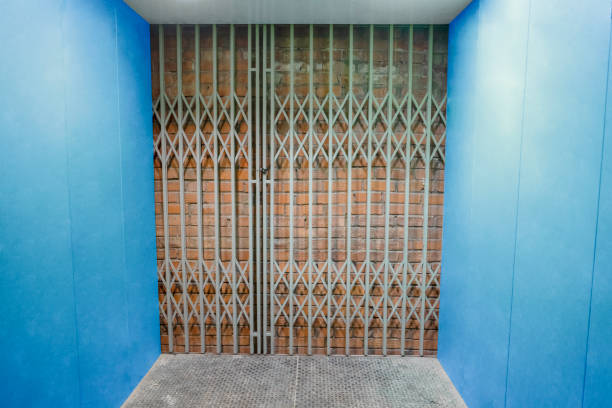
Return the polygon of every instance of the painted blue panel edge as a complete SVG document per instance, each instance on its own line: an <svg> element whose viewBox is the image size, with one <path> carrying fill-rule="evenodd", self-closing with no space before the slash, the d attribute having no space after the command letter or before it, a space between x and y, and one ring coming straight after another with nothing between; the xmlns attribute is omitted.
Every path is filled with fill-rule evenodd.
<svg viewBox="0 0 612 408"><path fill-rule="evenodd" d="M612 88L610 84L612 68L610 53L612 49L612 30L611 28L608 51L608 76L606 86L606 104L602 145L602 157L600 173L600 184L598 204L598 214L589 310L589 326L583 386L582 406L590 408L612 406L612 349L609 342L612 337L612 163L612 152L610 144L612 140Z"/></svg>

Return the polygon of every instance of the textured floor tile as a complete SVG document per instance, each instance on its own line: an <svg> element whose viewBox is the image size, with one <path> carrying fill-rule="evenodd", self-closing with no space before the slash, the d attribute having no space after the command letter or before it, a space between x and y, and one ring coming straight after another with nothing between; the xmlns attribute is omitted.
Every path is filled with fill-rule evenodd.
<svg viewBox="0 0 612 408"><path fill-rule="evenodd" d="M436 359L404 357L276 356L261 356L193 355L162 355L124 405L126 407L350 407L466 407Z"/></svg>

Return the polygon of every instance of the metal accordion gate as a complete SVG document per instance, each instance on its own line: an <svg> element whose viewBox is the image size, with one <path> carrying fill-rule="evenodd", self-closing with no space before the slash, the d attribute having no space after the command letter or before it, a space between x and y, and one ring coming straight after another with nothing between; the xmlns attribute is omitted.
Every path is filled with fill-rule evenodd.
<svg viewBox="0 0 612 408"><path fill-rule="evenodd" d="M447 26L315 25L166 25L151 28L154 148L160 320L163 352L434 355L436 351L441 240L446 103Z"/></svg>

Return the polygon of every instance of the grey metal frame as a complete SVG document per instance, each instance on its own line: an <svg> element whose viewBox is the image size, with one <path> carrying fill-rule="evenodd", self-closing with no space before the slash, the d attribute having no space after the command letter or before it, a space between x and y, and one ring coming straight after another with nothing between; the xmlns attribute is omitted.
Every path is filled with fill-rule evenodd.
<svg viewBox="0 0 612 408"><path fill-rule="evenodd" d="M308 96L299 98L295 91L294 26L289 25L289 94L283 96L276 91L275 37L277 29L274 25L247 25L248 79L246 96L236 95L235 26L230 24L229 47L230 61L229 96L220 96L218 80L218 34L216 25L212 25L212 95L203 95L200 85L200 26L195 26L195 97L190 99L183 94L182 57L182 26L176 25L177 97L171 100L166 91L164 64L165 60L164 26L158 27L160 95L153 103L155 117L161 128L154 142L156 158L161 162L164 259L159 261L158 276L164 290L159 312L167 323L170 353L175 351L174 334L180 324L185 335L185 352L190 352L189 323L194 318L200 326L200 347L202 352L222 352L221 332L223 324L232 326L233 353L239 350L239 324L244 321L249 327L250 353L277 352L275 339L280 320L287 320L289 329L289 355L294 353L294 323L302 316L307 323L307 353L312 354L313 322L322 317L327 325L327 354L332 353L330 329L334 320L341 320L345 327L345 354L350 354L350 326L359 319L364 327L363 354L369 354L369 329L375 318L383 323L382 353L387 354L388 323L395 318L401 322L401 355L405 354L407 322L414 318L419 323L419 354L424 355L425 323L432 318L437 320L438 299L428 299L427 292L433 286L439 286L440 263L429 263L428 256L430 169L435 156L444 162L443 143L445 135L435 137L433 129L434 121L446 122L443 109L447 97L437 101L432 88L433 68L433 25L428 28L428 66L427 93L418 101L412 91L413 27L409 27L409 89L406 95L393 95L394 26L389 26L388 85L383 99L376 97L373 87L374 67L374 25L369 26L368 91L361 101L353 91L353 72L354 26L349 25L348 90L344 97L334 94L334 25L329 26L329 55L328 92L322 99L316 95L314 85L314 25L308 26ZM294 259L294 164L299 153L305 155L308 163L308 261L301 269ZM359 270L352 258L352 165L359 154L367 161L365 259ZM313 169L318 158L328 163L327 192L327 261L320 263L313 258ZM398 265L389 260L391 173L394 159L406 163L402 262ZM345 158L347 169L346 260L338 264L332 257L333 194L334 188L333 163ZM418 159L424 163L422 250L420 265L411 265L408 253L410 202L410 175L412 163ZM385 160L384 259L378 267L371 259L372 163L378 156ZM209 264L203 258L202 191L202 162L208 159L214 161L214 262ZM185 183L185 166L190 157L196 161L198 254L197 266L188 260L186 244ZM275 255L275 188L278 182L289 182L289 259L280 266ZM249 260L241 262L238 256L238 199L236 165L241 158L248 162ZM231 162L231 260L223 263L221 255L220 163L224 158ZM168 213L168 169L174 159L178 162L180 217L180 259L171 259ZM308 123L307 140L296 143L296 123L302 115ZM277 161L281 156L289 162L289 179L280 181L276 176ZM212 321L216 329L216 347L206 349L206 321ZM364 140L358 140L353 128L362 117L368 122ZM326 296L321 302L312 294L317 283L325 286ZM308 288L306 299L301 301L294 291L299 284ZM388 294L392 285L401 287L401 296L394 301ZM421 137L412 130L416 120L425 124L425 132ZM360 300L350 294L355 285L363 286L364 295ZM214 286L214 300L210 301L203 291L205 284ZM419 289L419 302L411 301L409 292L415 284ZM384 125L384 139L375 138L375 123ZM371 294L374 286L382 286L385 294L378 300ZM242 299L238 292L240 284L248 287L248 298ZM167 131L170 121L176 122L178 131L173 136ZM191 300L187 288L198 287L197 300ZM190 120L196 124L193 134L187 134L185 125ZM229 302L221 294L221 287L232 289ZM344 287L344 296L332 295L332 287ZM212 124L213 132L203 132L203 124L208 121ZM327 124L327 133L317 132L317 124ZM401 122L406 130L398 134L393 128ZM248 131L243 136L237 129L244 122ZM286 131L278 130L280 121L289 124ZM229 124L229 134L221 133L222 124ZM288 287L288 293L279 293L279 287ZM347 132L336 132L341 125ZM254 99L252 85L253 76L255 84Z"/></svg>
<svg viewBox="0 0 612 408"><path fill-rule="evenodd" d="M212 95L202 95L200 87L200 26L195 25L195 96L190 99L183 94L182 55L182 25L176 25L177 97L171 100L166 91L164 64L165 60L164 25L158 27L160 95L154 102L154 116L160 126L160 131L154 142L156 158L161 162L164 230L164 258L159 264L158 277L164 288L165 295L160 304L160 314L167 324L169 341L168 347L170 352L175 352L174 331L179 322L183 328L185 352L190 352L190 321L195 317L200 328L200 346L202 352L206 352L206 320L211 319L216 327L216 353L222 352L221 332L223 323L232 327L233 352L237 353L239 349L238 335L240 321L245 322L250 328L250 351L255 353L253 337L257 334L252 326L254 309L253 271L255 254L253 231L254 222L253 183L248 182L249 210L249 258L247 262L240 262L237 255L237 212L236 167L239 159L247 160L249 174L253 174L252 130L251 83L251 74L254 70L251 59L251 26L248 26L248 56L249 76L246 95L240 96L235 91L235 27L230 25L230 96L221 96L218 91L218 55L217 26L212 26ZM203 259L202 194L202 162L210 158L214 163L215 261L209 265ZM191 157L196 163L197 204L198 258L197 265L190 264L187 258L186 242L185 185L185 164ZM220 214L220 162L225 158L231 162L232 207L231 216L231 260L224 263L221 258ZM181 251L180 261L170 257L168 210L168 169L173 160L177 160L179 176L180 233ZM202 291L206 284L214 286L214 302L209 301ZM187 289L194 284L198 289L197 301L192 301ZM247 124L247 131L242 141L236 128L243 122ZM177 123L177 133L173 136L168 133L168 125L172 119ZM213 124L213 131L206 135L201 129L205 120ZM243 300L238 292L240 284L248 286L248 297ZM226 302L221 293L222 287L229 287L231 291L230 299ZM196 124L194 134L187 134L186 125L189 120ZM224 122L229 124L230 131L225 135L219 131ZM180 291L180 298L176 299L173 292Z"/></svg>

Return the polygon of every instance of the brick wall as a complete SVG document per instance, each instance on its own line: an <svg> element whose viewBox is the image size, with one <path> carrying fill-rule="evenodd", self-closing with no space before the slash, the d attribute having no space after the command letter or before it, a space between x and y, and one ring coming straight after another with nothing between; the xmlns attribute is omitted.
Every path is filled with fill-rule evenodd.
<svg viewBox="0 0 612 408"><path fill-rule="evenodd" d="M434 27L432 92L442 114L432 120L432 133L429 192L425 198L425 140L427 104L422 105L423 117L419 117L417 107L426 95L428 80L428 27L414 27L412 66L413 119L409 167L395 148L407 148L402 136L408 125L397 116L397 107L392 107L393 132L400 143L388 146L393 155L389 168L389 193L387 197L386 127L387 105L381 103L388 90L388 27L375 27L373 89L382 113L371 122L373 151L380 147L370 164L370 263L366 265L367 199L367 98L362 115L352 127L353 144L349 147L347 122L341 118L335 123L332 149L357 152L351 164L349 186L349 164L341 151L332 162L331 207L329 203L328 159L321 151L308 161L307 116L298 112L309 86L308 60L309 54L308 26L295 26L294 83L296 117L294 147L297 154L292 165L283 149L268 167L274 167L274 200L267 194L267 204L273 203L273 250L278 272L270 276L280 284L272 289L281 305L291 291L280 278L290 258L290 217L293 213L293 269L290 264L282 277L294 285L294 295L277 318L274 330L276 353L289 353L290 324L283 314L296 316L292 327L294 352L307 353L308 321L299 312L308 308L308 284L312 281L314 317L310 334L313 353L325 353L329 344L331 353L344 353L347 345L351 354L363 354L365 337L368 342L368 354L381 354L384 335L388 354L399 354L401 338L401 288L405 254L417 277L409 283L404 346L408 354L418 354L421 332L417 317L421 312L419 279L423 250L424 202L429 201L427 259L432 271L425 276L428 283L423 339L424 354L435 354L437 345L437 307L443 200L443 161L435 145L443 152L446 83L447 27ZM198 186L194 154L187 152L183 161L184 207L181 215L179 162L174 157L167 164L168 255L178 278L170 287L181 311L183 294L188 292L193 305L187 302L187 313L174 316L174 351L185 351L184 322L188 323L190 351L200 352L199 292L213 305L215 301L215 205L214 160L205 153L201 162L202 238L202 259L210 268L211 281L200 284L196 274L190 275L180 259L197 271L198 253ZM257 232L249 229L248 166L245 156L239 154L236 170L237 203L231 201L231 163L225 156L219 160L219 211L220 259L223 264L231 261L232 209L235 205L237 218L236 257L249 276L249 235ZM369 73L369 26L355 26L353 50L353 116L367 93ZM409 27L396 26L394 36L392 81L393 93L400 103L409 90ZM334 26L333 92L340 101L349 91L348 26ZM329 90L329 26L314 26L314 90L321 101ZM275 91L281 102L273 107L277 113L289 91L289 26L277 26L275 37ZM185 26L182 33L183 110L192 103L195 92L194 27ZM164 41L164 85L170 102L177 96L176 27L166 26ZM220 321L222 352L232 352L236 340L241 352L249 352L248 305L235 333L228 317ZM212 96L212 38L210 26L200 26L200 94ZM248 60L246 26L236 26L236 95L247 96ZM221 97L229 95L229 27L218 26L218 92ZM161 268L166 257L163 215L162 164L156 155L155 168L158 257ZM159 96L159 30L153 26L151 38L154 103ZM204 321L206 350L216 351L217 325L211 316ZM316 138L326 153L329 148L327 121L320 115L315 122ZM277 150L290 124L282 116L275 125ZM185 149L197 125L189 115L183 123ZM171 144L179 128L173 116L165 125ZM168 351L167 319L161 314L162 349ZM340 281L330 291L338 307L327 308L328 279ZM238 141L247 140L247 123L242 119L237 125ZM347 237L349 225L351 241L350 254L353 270L342 269L348 254ZM248 284L237 285L238 298L246 303L249 296ZM226 301L231 303L230 278L219 290ZM223 120L219 126L220 139L227 140L230 125ZM214 125L206 117L200 126L204 135L210 135ZM185 221L185 254L181 248L181 216ZM405 215L406 179L409 175L409 213ZM165 305L167 288L160 280L160 302ZM307 265L309 244L315 269L309 273ZM347 296L350 296L348 330L345 321ZM408 216L408 242L404 241L404 221ZM266 129L264 143L271 149L270 131ZM186 285L181 284L183 269L191 278ZM328 312L339 314L327 328ZM155 138L159 140L159 119L154 120ZM328 270L328 253L337 269ZM388 229L385 225L386 201L389 208ZM288 179L293 168L293 193ZM349 116L349 102L341 108ZM389 321L385 329L382 321L386 313ZM328 249L328 232L331 227L331 245ZM312 184L308 176L312 161ZM263 258L259 252L253 265ZM330 208L332 225L327 225ZM368 315L367 337L364 319ZM312 209L308 206L312 190ZM370 295L366 307L365 291ZM416 312L410 317L411 304Z"/></svg>

